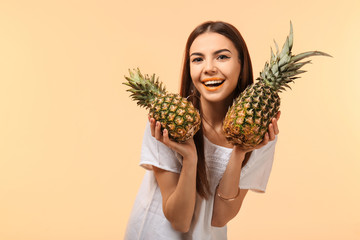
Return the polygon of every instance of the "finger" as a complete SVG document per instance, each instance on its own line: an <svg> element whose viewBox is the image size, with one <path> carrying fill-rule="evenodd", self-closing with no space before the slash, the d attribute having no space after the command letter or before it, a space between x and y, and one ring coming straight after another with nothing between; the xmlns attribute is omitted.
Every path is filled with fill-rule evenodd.
<svg viewBox="0 0 360 240"><path fill-rule="evenodd" d="M264 136L263 140L256 148L256 149L260 148L264 146L268 143L269 139L269 135L267 131L266 134Z"/></svg>
<svg viewBox="0 0 360 240"><path fill-rule="evenodd" d="M269 141L273 141L275 138L275 133L273 124L271 123L269 126L268 132L269 134Z"/></svg>
<svg viewBox="0 0 360 240"><path fill-rule="evenodd" d="M150 119L150 124L151 134L154 138L155 136L155 119L151 118Z"/></svg>
<svg viewBox="0 0 360 240"><path fill-rule="evenodd" d="M278 112L276 116L277 121L280 119L281 111L278 111Z"/></svg>
<svg viewBox="0 0 360 240"><path fill-rule="evenodd" d="M279 130L277 122L276 118L275 120L274 118L272 122L274 129L275 135L278 135L279 134Z"/></svg>
<svg viewBox="0 0 360 240"><path fill-rule="evenodd" d="M265 146L269 141L269 133L267 132L264 137L264 142L263 140Z"/></svg>
<svg viewBox="0 0 360 240"><path fill-rule="evenodd" d="M169 137L168 131L169 130L165 129L163 131L163 143L172 149L172 147L171 143L172 143Z"/></svg>
<svg viewBox="0 0 360 240"><path fill-rule="evenodd" d="M158 141L162 141L161 126L159 121L157 121L155 125L155 137Z"/></svg>

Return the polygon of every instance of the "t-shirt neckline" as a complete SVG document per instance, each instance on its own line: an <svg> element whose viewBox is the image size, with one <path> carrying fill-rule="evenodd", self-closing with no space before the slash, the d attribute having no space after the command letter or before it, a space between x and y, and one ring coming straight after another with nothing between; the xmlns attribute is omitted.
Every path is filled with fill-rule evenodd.
<svg viewBox="0 0 360 240"><path fill-rule="evenodd" d="M225 150L226 151L232 152L231 151L234 149L226 147L218 145L213 143L204 135L205 136L203 136L206 141L211 145L217 148L220 148Z"/></svg>

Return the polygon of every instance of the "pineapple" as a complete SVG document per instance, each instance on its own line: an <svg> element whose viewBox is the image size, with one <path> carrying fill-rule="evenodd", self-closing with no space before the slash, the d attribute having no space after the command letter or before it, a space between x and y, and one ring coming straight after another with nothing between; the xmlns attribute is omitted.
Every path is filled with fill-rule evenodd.
<svg viewBox="0 0 360 240"><path fill-rule="evenodd" d="M257 82L249 86L236 98L226 114L223 124L223 131L228 141L233 144L248 148L254 147L261 142L266 132L271 121L276 115L280 106L280 99L278 94L287 87L291 89L288 83L292 82L297 79L296 75L306 72L300 69L306 64L310 63L311 61L298 62L307 57L320 55L325 56L331 56L325 53L318 51L312 51L303 53L296 55L292 55L291 51L293 44L293 31L292 24L290 21L290 32L280 53L276 41L275 44L277 51L275 56L271 49L271 56L270 63L266 62L265 66L259 77L257 78Z"/></svg>
<svg viewBox="0 0 360 240"><path fill-rule="evenodd" d="M150 110L149 112L149 116L157 121L160 121L161 129L167 129L169 133L169 138L177 142L184 142L192 137L199 130L201 121L199 112L193 105L191 102L177 94L167 93L158 78L155 81L155 74L153 74L151 78L147 75L143 76L138 68L133 72L129 69L130 77L125 77L127 81L124 84L130 87L127 91L132 92L131 96L137 104Z"/></svg>

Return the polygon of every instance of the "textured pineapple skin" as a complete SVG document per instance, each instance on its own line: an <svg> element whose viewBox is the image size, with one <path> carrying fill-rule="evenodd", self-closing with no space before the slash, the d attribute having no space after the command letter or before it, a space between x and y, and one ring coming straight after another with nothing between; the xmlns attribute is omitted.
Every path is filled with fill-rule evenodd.
<svg viewBox="0 0 360 240"><path fill-rule="evenodd" d="M186 99L177 94L163 94L156 97L150 109L149 116L160 122L162 129L167 129L171 140L182 143L189 139L199 130L201 121L199 112L193 105L193 104Z"/></svg>
<svg viewBox="0 0 360 240"><path fill-rule="evenodd" d="M239 145L246 148L252 148L259 144L263 139L266 132L271 121L276 115L280 106L280 99L277 93L260 81L247 87L234 102L226 114L223 124L223 129L226 139L231 143L235 145Z"/></svg>

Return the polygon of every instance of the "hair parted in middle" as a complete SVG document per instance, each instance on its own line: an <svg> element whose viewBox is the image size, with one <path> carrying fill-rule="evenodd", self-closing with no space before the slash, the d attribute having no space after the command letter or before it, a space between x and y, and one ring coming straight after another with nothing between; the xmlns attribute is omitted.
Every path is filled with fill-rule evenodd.
<svg viewBox="0 0 360 240"><path fill-rule="evenodd" d="M220 21L208 21L201 24L194 29L189 36L186 44L182 72L180 91L180 95L183 97L195 96L189 99L200 112L201 114L200 98L200 94L196 89L192 81L190 73L190 48L195 39L200 35L209 32L219 33L229 39L234 45L237 50L241 67L241 71L238 80L237 87L234 91L233 98L234 99L249 85L253 84L253 74L250 56L245 42L239 31L232 25L228 23ZM196 145L198 158L197 167L196 188L198 194L205 199L211 191L208 180L207 175L204 151L203 127L195 134L194 139ZM227 108L230 106L223 106Z"/></svg>

